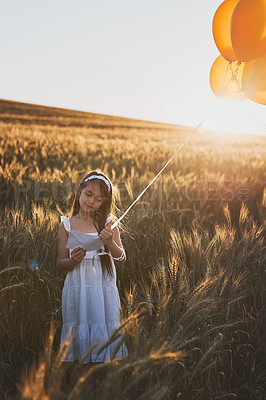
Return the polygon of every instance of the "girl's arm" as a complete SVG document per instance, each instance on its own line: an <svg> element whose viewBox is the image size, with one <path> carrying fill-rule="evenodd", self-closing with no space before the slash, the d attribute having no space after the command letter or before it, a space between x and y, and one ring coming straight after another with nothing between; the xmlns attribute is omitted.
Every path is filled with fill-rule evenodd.
<svg viewBox="0 0 266 400"><path fill-rule="evenodd" d="M121 246L119 245L114 241L112 245L107 246L109 251L110 251L113 258L120 258L124 252L124 257L119 261L114 259L116 262L123 265L126 261L126 256L125 251L121 243ZM114 230L116 229L115 227Z"/></svg>
<svg viewBox="0 0 266 400"><path fill-rule="evenodd" d="M124 255L121 260L115 260L116 262L120 264L124 264L126 261L126 254L122 244L118 227L115 227L111 232L111 224L115 221L112 221L108 223L108 224L105 228L101 233L100 236L106 245L109 251L110 251L113 258L120 258L120 256Z"/></svg>
<svg viewBox="0 0 266 400"><path fill-rule="evenodd" d="M78 265L79 265L82 260L86 254L86 250L81 247L79 248L74 249L71 253L71 257L69 257L69 251L66 247L67 242L68 238L68 235L64 227L63 223L62 221L59 225L58 236L58 253L57 264L58 266L61 270L66 272L71 271Z"/></svg>

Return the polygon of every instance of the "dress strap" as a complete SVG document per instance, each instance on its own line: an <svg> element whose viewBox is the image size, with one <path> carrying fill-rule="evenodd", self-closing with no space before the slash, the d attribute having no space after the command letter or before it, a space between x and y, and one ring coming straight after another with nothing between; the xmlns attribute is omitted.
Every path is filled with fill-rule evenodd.
<svg viewBox="0 0 266 400"><path fill-rule="evenodd" d="M67 231L69 232L71 230L69 218L68 218L64 216L60 216L61 220L61 222L63 221L64 226L66 230Z"/></svg>

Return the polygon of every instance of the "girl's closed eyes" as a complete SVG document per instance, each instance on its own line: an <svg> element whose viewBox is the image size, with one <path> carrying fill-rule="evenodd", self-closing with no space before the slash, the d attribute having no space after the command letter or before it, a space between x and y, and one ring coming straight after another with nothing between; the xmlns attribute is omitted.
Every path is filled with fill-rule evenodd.
<svg viewBox="0 0 266 400"><path fill-rule="evenodd" d="M96 197L96 201L100 202L101 200L102 202L102 198L98 197L97 199ZM90 193L86 193L88 197L92 197L93 195Z"/></svg>

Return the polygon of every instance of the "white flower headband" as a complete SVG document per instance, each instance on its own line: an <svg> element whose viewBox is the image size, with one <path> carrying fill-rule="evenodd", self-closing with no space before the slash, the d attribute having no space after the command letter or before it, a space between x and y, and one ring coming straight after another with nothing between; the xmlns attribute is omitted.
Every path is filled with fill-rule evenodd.
<svg viewBox="0 0 266 400"><path fill-rule="evenodd" d="M100 179L104 181L108 188L108 192L110 193L111 188L110 183L106 178L100 175L92 175L88 177L84 180L84 182L92 179Z"/></svg>

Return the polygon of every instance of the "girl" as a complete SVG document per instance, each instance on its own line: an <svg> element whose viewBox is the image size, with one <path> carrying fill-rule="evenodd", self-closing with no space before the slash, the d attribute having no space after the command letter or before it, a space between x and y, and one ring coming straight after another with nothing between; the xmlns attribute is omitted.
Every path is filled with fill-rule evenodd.
<svg viewBox="0 0 266 400"><path fill-rule="evenodd" d="M120 300L116 283L116 272L113 259L122 265L126 262L126 256L117 226L111 231L112 219L112 213L114 209L114 200L112 184L105 174L100 171L92 171L81 181L77 189L71 212L71 218L61 217L58 234L58 258L57 262L60 269L67 272L62 293L62 308L63 324L61 334L61 347L65 339L70 339L70 345L63 361L72 362L76 360L84 364L108 361L117 348L118 339L98 354L100 347L107 342L114 330L119 326L120 314ZM82 245L68 250L67 245L70 230L74 232L76 237L81 236L92 243L96 236L102 240L102 248L88 251ZM116 354L117 359L127 354L127 350L123 342ZM97 346L84 358L88 351L93 345Z"/></svg>

